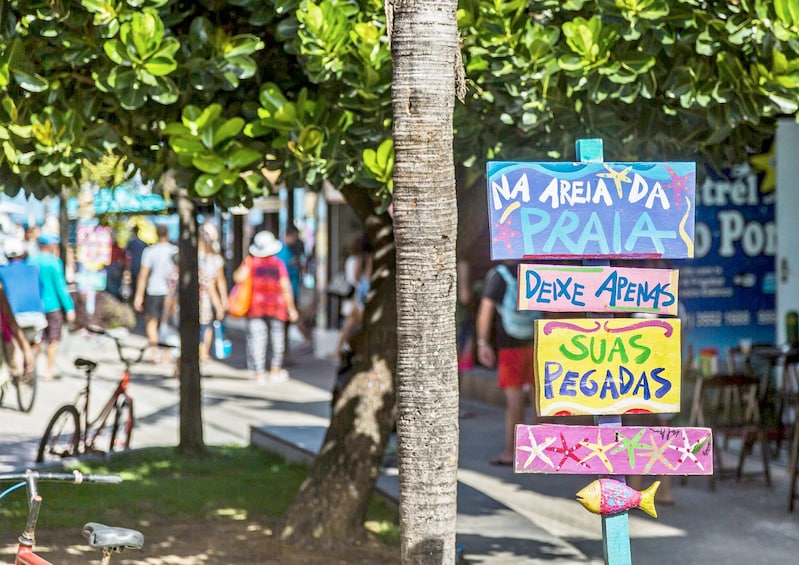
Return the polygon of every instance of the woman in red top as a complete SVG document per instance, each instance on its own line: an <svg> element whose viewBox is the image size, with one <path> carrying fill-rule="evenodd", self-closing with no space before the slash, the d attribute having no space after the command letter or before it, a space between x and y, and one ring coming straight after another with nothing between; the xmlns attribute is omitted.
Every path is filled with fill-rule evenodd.
<svg viewBox="0 0 799 565"><path fill-rule="evenodd" d="M259 383L284 381L288 379L288 373L283 368L285 349L285 341L286 321L297 322L298 314L294 301L290 280L284 263L276 255L284 245L269 231L260 231L254 238L249 250L250 255L233 274L234 282L242 282L248 277L252 276L252 296L249 310L247 314L247 366ZM269 359L269 372L265 371Z"/></svg>

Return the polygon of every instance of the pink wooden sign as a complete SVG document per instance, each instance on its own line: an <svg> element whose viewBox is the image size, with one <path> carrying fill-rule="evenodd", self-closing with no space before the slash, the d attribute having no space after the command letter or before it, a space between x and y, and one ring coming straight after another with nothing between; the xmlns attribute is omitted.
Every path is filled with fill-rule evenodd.
<svg viewBox="0 0 799 565"><path fill-rule="evenodd" d="M553 312L640 312L663 315L677 315L678 292L678 271L671 269L628 268L597 266L538 265L520 264L519 269L519 286L518 309Z"/></svg>
<svg viewBox="0 0 799 565"><path fill-rule="evenodd" d="M514 471L520 473L639 475L713 475L712 434L710 428L699 428L612 426L528 425L518 424L515 429L515 452Z"/></svg>

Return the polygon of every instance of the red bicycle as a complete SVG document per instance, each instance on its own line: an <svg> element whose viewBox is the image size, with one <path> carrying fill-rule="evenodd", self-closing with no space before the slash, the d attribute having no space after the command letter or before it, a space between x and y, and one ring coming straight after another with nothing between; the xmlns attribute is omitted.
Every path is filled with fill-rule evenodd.
<svg viewBox="0 0 799 565"><path fill-rule="evenodd" d="M141 361L149 345L133 346L125 342L126 336L99 329L89 329L90 332L106 336L114 341L120 359L124 365L124 369L116 387L98 415L91 420L89 414L89 404L92 375L97 366L96 362L81 358L76 359L74 363L76 368L84 371L86 378L85 386L74 403L61 406L50 420L40 443L36 461L40 463L85 454L104 454L129 448L134 421L133 400L128 391L131 366Z"/></svg>
<svg viewBox="0 0 799 565"><path fill-rule="evenodd" d="M14 565L54 565L50 562L34 552L35 539L35 530L43 498L38 491L38 481L49 481L70 482L76 484L88 483L109 484L119 484L123 479L117 475L83 474L78 471L70 473L44 473L28 470L23 473L0 474L0 482L20 481L0 494L0 499L18 488L26 487L29 510L25 529L20 536ZM90 546L102 550L101 565L109 565L113 552L119 552L125 549L142 549L144 541L142 533L131 529L104 525L99 523L89 522L83 526L83 534L89 542Z"/></svg>

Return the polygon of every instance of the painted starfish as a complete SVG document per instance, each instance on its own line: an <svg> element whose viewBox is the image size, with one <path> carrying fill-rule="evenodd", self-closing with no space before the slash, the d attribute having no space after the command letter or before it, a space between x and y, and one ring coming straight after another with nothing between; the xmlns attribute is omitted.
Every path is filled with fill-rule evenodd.
<svg viewBox="0 0 799 565"><path fill-rule="evenodd" d="M645 475L651 470L653 465L656 461L660 461L665 466L669 469L673 470L674 468L670 462L665 458L664 453L671 443L671 439L670 439L660 446L657 445L654 435L650 433L650 439L652 443L650 458L644 467L643 471Z"/></svg>
<svg viewBox="0 0 799 565"><path fill-rule="evenodd" d="M543 451L556 440L556 437L548 437L544 439L542 443L538 443L532 430L528 428L528 434L530 445L522 445L517 447L518 452L519 451L529 452L529 456L523 465L525 468L530 466L535 459L539 459L551 467L555 467L552 461Z"/></svg>
<svg viewBox="0 0 799 565"><path fill-rule="evenodd" d="M682 195L688 191L688 182L693 174L689 172L682 176L678 175L676 171L667 165L663 166L669 174L671 179L670 183L664 185L662 189L672 188L676 208L679 209L681 205Z"/></svg>
<svg viewBox="0 0 799 565"><path fill-rule="evenodd" d="M610 449L616 446L620 441L615 441L609 444L603 444L601 438L601 430L597 430L597 443L591 443L586 439L578 443L592 451L578 462L584 464L590 459L594 457L598 457L609 472L613 472L613 467L609 460L607 455Z"/></svg>
<svg viewBox="0 0 799 565"><path fill-rule="evenodd" d="M556 467L556 471L560 471L560 470L567 459L572 459L578 464L590 469L588 464L581 462L580 458L575 453L579 448L583 447L580 442L577 443L569 447L562 432L560 435L561 441L561 447L553 446L555 447L549 447L549 450L562 455L563 457Z"/></svg>
<svg viewBox="0 0 799 565"><path fill-rule="evenodd" d="M502 242L509 251L512 249L512 244L520 235L520 233L512 228L512 222L505 223L507 224L497 223L494 224L495 232L495 236L492 242L497 243Z"/></svg>
<svg viewBox="0 0 799 565"><path fill-rule="evenodd" d="M685 461L689 459L695 463L700 470L704 470L703 465L695 455L708 440L708 436L703 437L702 439L693 444L689 442L686 431L683 428L682 433L682 445L669 445L668 447L678 452L680 455L677 461L677 469Z"/></svg>
<svg viewBox="0 0 799 565"><path fill-rule="evenodd" d="M631 439L623 434L617 432L616 437L621 444L610 453L615 454L625 450L627 452L630 469L635 469L635 451L638 450L644 451L653 449L651 445L643 443L640 441L646 430L642 429Z"/></svg>
<svg viewBox="0 0 799 565"><path fill-rule="evenodd" d="M623 198L622 183L630 183L632 182L628 175L632 168L632 166L626 167L620 171L616 171L608 164L604 164L605 169L607 169L608 173L598 173L597 177L612 179L615 185L619 198Z"/></svg>

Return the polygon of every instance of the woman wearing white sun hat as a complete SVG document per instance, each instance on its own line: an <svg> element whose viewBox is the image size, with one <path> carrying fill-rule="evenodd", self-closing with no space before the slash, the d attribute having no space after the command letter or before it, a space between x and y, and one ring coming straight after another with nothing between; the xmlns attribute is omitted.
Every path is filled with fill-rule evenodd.
<svg viewBox="0 0 799 565"><path fill-rule="evenodd" d="M255 235L247 257L233 275L233 280L238 283L252 276L252 296L247 317L247 365L257 382L280 382L288 379L288 373L283 367L285 352L285 321L295 322L299 317L294 300L290 281L285 265L276 255L284 245L269 231L261 231ZM269 372L267 373L267 360L269 360Z"/></svg>

